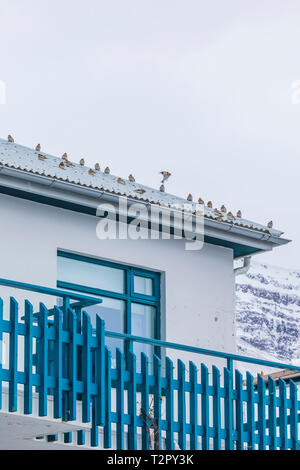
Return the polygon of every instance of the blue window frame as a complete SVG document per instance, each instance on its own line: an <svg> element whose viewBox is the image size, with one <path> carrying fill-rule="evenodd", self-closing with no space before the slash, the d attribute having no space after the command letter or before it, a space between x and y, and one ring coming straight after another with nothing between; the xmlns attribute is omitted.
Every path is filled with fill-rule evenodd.
<svg viewBox="0 0 300 470"><path fill-rule="evenodd" d="M150 271L130 266L98 259L84 255L80 255L58 250L58 274L57 287L86 293L101 297L101 304L85 308L91 318L93 325L97 313L105 320L105 326L107 330L152 338L160 339L160 273ZM154 352L159 355L159 351L146 344L129 342L106 337L106 343L112 352L112 358L115 359L115 351L118 347L126 353L130 350L136 353L138 364L140 361L140 352L147 352L150 356Z"/></svg>

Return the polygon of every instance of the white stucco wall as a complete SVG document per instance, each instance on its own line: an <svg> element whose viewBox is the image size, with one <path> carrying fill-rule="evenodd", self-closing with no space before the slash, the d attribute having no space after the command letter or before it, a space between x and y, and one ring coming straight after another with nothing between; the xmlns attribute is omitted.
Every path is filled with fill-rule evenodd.
<svg viewBox="0 0 300 470"><path fill-rule="evenodd" d="M62 249L163 272L162 305L163 338L169 341L235 353L234 298L234 282L232 250L227 248L205 244L201 251L185 251L183 240L112 240L100 241L96 236L96 225L99 219L95 217L19 199L9 196L0 195L0 277L56 288L57 277L57 248ZM191 354L174 353L170 355L191 359ZM208 358L205 363L225 364ZM0 292L9 292L0 286ZM204 358L197 358L198 363Z"/></svg>

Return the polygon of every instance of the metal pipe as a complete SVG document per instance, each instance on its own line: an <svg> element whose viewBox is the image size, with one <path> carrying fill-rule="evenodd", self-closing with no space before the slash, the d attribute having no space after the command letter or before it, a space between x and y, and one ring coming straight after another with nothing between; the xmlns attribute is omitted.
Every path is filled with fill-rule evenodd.
<svg viewBox="0 0 300 470"><path fill-rule="evenodd" d="M249 270L251 262L251 256L247 256L243 258L245 259L244 260L243 265L242 267L235 268L234 271L235 276L242 275L240 274L244 274Z"/></svg>

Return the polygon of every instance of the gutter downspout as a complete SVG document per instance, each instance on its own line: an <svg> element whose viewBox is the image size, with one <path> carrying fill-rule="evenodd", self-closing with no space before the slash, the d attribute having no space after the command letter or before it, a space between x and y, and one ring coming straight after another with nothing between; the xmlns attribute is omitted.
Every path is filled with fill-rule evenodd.
<svg viewBox="0 0 300 470"><path fill-rule="evenodd" d="M243 274L244 274L249 270L251 262L251 256L247 256L245 257L244 258L244 262L242 267L235 268L234 271L235 276L237 276Z"/></svg>

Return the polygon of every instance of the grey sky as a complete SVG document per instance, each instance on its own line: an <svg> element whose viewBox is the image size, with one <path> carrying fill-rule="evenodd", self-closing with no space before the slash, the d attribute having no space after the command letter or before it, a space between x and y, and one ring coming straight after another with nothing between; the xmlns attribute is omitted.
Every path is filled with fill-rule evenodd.
<svg viewBox="0 0 300 470"><path fill-rule="evenodd" d="M83 156L89 165L99 161L102 166L110 165L113 174L127 177L130 172L143 184L159 187L159 170L166 169L173 173L167 185L167 191L184 196L191 192L195 198L211 199L218 208L223 202L232 212L241 209L245 217L265 224L273 218L275 227L284 230L293 243L259 258L271 264L300 268L300 203L299 199L300 149L300 105L291 104L292 82L300 79L300 1L226 0L151 0L0 0L1 21L0 36L0 79L7 83L7 103L0 106L0 136L5 137L12 132L17 143L32 146L40 142L45 151L59 155L67 151L71 159L77 161Z"/></svg>

